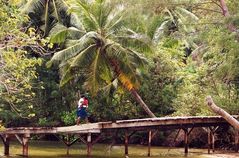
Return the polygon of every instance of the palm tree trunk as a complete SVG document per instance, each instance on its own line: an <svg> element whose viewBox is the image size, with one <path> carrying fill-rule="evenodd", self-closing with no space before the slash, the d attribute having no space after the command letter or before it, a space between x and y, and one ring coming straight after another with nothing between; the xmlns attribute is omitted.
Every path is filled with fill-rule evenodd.
<svg viewBox="0 0 239 158"><path fill-rule="evenodd" d="M212 96L208 96L206 99L208 105L213 111L214 112L219 115L220 115L230 124L235 128L238 130L239 130L239 122L232 116L224 110L217 106L213 101L211 97Z"/></svg>
<svg viewBox="0 0 239 158"><path fill-rule="evenodd" d="M132 95L133 95L136 100L144 110L151 118L156 118L156 117L153 113L148 107L137 92L134 88L130 89L129 89L122 83L128 91L130 91ZM119 76L121 73L120 67L118 66L117 61L113 60L114 59L109 59L111 65L114 69L114 71L116 76Z"/></svg>
<svg viewBox="0 0 239 158"><path fill-rule="evenodd" d="M148 107L137 92L134 88L130 91L131 93L134 97L136 100L145 111L151 118L156 118L156 116L154 114Z"/></svg>

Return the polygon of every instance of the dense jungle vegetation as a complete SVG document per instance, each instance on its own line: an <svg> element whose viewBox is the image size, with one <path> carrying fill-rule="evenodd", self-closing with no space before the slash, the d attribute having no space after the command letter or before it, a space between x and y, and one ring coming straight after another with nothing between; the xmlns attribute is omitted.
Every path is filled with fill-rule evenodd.
<svg viewBox="0 0 239 158"><path fill-rule="evenodd" d="M0 0L0 115L0 119L5 127L22 126L59 126L75 124L77 102L81 94L86 94L89 99L90 122L111 120L169 116L181 116L214 115L205 104L205 97L210 94L217 104L232 114L239 114L239 11L239 1L231 0L118 0L112 1L108 0Z"/></svg>

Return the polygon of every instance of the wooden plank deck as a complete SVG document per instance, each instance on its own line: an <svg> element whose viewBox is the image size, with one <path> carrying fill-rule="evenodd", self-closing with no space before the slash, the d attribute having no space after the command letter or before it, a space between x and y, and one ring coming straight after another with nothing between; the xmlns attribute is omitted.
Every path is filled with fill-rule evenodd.
<svg viewBox="0 0 239 158"><path fill-rule="evenodd" d="M191 116L189 117L171 117L151 118L139 119L123 120L119 120L115 122L102 122L94 123L82 124L77 126L53 127L24 127L6 128L6 130L2 131L0 131L0 134L26 134L24 133L31 134L42 134L69 133L98 133L102 131L103 130L118 129L133 128L139 128L143 129L158 128L170 127L174 128L191 127L204 127L228 124L221 116ZM238 118L238 115L233 117Z"/></svg>

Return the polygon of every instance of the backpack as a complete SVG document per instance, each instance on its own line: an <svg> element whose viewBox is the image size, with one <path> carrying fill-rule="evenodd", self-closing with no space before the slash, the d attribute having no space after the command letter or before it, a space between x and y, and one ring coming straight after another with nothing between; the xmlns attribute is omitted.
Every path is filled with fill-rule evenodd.
<svg viewBox="0 0 239 158"><path fill-rule="evenodd" d="M88 99L84 98L83 104L81 105L85 105L88 106Z"/></svg>

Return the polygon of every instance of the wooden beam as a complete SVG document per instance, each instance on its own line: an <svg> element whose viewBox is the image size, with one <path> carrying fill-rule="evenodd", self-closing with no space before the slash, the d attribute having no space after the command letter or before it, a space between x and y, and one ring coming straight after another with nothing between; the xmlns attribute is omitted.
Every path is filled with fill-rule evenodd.
<svg viewBox="0 0 239 158"><path fill-rule="evenodd" d="M212 151L214 154L215 150L215 132L209 132L211 133L211 137Z"/></svg>
<svg viewBox="0 0 239 158"><path fill-rule="evenodd" d="M173 117L167 118L159 118L141 119L116 121L115 123L105 123L102 125L102 129L109 129L124 128L128 128L130 131L130 128L136 129L137 127L146 129L156 127L163 128L169 126L171 126L175 128L178 128L186 126L189 127L189 126L194 127L202 127L215 125L226 123L225 119L221 118L223 117L215 116L216 117L210 116L212 117L179 117L171 118Z"/></svg>
<svg viewBox="0 0 239 158"><path fill-rule="evenodd" d="M90 157L91 155L92 145L91 141L92 137L91 139L91 133L88 133L87 136L87 156Z"/></svg>
<svg viewBox="0 0 239 158"><path fill-rule="evenodd" d="M128 130L125 130L125 156L128 157L128 142L129 144L128 135Z"/></svg>
<svg viewBox="0 0 239 158"><path fill-rule="evenodd" d="M29 142L30 134L24 134L22 140L22 145L23 149L22 150L22 154L24 157L28 157L28 150Z"/></svg>
<svg viewBox="0 0 239 158"><path fill-rule="evenodd" d="M4 154L5 156L9 156L10 151L9 153L10 141L10 139L8 135L3 135L5 136L1 136L2 141L3 139L4 149Z"/></svg>
<svg viewBox="0 0 239 158"><path fill-rule="evenodd" d="M153 131L149 130L148 137L148 157L152 156L151 155L151 144L152 136L152 132Z"/></svg>
<svg viewBox="0 0 239 158"><path fill-rule="evenodd" d="M188 135L193 131L194 127L193 127L188 131Z"/></svg>
<svg viewBox="0 0 239 158"><path fill-rule="evenodd" d="M21 138L18 134L14 134L17 139L22 146L23 143Z"/></svg>
<svg viewBox="0 0 239 158"><path fill-rule="evenodd" d="M70 145L69 146L70 142L70 135L68 133L66 136L66 141L63 140L65 143L67 147L67 151L66 154L69 155Z"/></svg>
<svg viewBox="0 0 239 158"><path fill-rule="evenodd" d="M210 154L211 146L211 131L209 127L208 128L207 132L208 134L208 154Z"/></svg>
<svg viewBox="0 0 239 158"><path fill-rule="evenodd" d="M189 135L188 128L183 128L184 134L184 149L185 147L184 153L187 154L188 154L188 137Z"/></svg>
<svg viewBox="0 0 239 158"><path fill-rule="evenodd" d="M215 152L215 135L216 131L218 128L218 126L214 127L209 127L210 131L211 143L211 147L213 152Z"/></svg>
<svg viewBox="0 0 239 158"><path fill-rule="evenodd" d="M48 134L55 133L56 133L56 128L46 127L18 127L14 128L6 128L4 131L0 132L1 135L1 133L6 134L4 133L11 134L43 134L50 133Z"/></svg>
<svg viewBox="0 0 239 158"><path fill-rule="evenodd" d="M239 148L239 130L235 129L234 128L235 142L235 152L238 152Z"/></svg>
<svg viewBox="0 0 239 158"><path fill-rule="evenodd" d="M97 131L101 129L102 129L102 125L103 123L101 122L99 123L93 123L83 124L75 126L59 127L56 128L57 133L66 133L70 132L81 133L81 131L85 133L84 131L88 131L88 133L91 132L89 133L93 133L94 130L98 130Z"/></svg>
<svg viewBox="0 0 239 158"><path fill-rule="evenodd" d="M87 141L80 135L78 135L79 139L85 144L87 144Z"/></svg>

